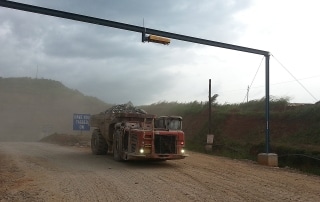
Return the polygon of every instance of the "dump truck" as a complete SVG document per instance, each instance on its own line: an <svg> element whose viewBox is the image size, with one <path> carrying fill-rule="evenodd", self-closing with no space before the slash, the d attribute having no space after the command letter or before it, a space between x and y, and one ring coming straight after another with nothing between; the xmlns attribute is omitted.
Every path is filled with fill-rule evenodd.
<svg viewBox="0 0 320 202"><path fill-rule="evenodd" d="M185 144L184 133L182 130L182 118L177 116L162 116L157 118L156 115L150 114L141 109L136 108L131 105L126 104L122 105L117 105L105 111L95 115L91 115L89 123L94 129L92 133L91 144L91 149L93 154L98 155L112 153L115 161L130 160L169 160L182 159L188 156L185 152L184 148Z"/></svg>

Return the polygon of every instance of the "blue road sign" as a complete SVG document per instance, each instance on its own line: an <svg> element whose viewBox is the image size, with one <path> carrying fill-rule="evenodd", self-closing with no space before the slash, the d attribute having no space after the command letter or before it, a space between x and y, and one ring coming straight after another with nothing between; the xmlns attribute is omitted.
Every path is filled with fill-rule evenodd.
<svg viewBox="0 0 320 202"><path fill-rule="evenodd" d="M90 130L89 120L90 118L90 114L73 114L73 130L88 131Z"/></svg>

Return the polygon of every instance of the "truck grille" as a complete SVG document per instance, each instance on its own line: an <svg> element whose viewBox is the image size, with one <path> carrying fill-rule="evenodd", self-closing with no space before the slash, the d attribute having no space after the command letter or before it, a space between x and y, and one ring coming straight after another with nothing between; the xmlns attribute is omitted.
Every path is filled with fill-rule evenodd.
<svg viewBox="0 0 320 202"><path fill-rule="evenodd" d="M176 154L176 136L172 135L155 135L154 145L155 147L155 153L158 154Z"/></svg>
<svg viewBox="0 0 320 202"><path fill-rule="evenodd" d="M131 152L135 152L136 151L136 147L138 140L137 135L136 134L132 134L131 137Z"/></svg>

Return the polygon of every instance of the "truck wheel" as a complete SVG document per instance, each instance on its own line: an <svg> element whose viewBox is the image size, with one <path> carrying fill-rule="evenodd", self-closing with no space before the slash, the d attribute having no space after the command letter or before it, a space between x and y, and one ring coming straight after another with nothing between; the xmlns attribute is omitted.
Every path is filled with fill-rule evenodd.
<svg viewBox="0 0 320 202"><path fill-rule="evenodd" d="M121 134L120 132L116 130L114 133L113 142L113 154L114 160L118 161L122 161L121 154L121 137L120 139Z"/></svg>
<svg viewBox="0 0 320 202"><path fill-rule="evenodd" d="M108 146L105 140L101 134L98 130L94 130L92 134L91 143L91 149L93 154L98 155L102 155L106 154L108 150Z"/></svg>

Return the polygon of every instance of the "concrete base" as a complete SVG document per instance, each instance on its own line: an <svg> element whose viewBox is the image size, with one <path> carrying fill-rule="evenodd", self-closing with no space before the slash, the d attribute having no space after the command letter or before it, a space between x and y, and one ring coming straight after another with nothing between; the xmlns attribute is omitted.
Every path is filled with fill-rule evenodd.
<svg viewBox="0 0 320 202"><path fill-rule="evenodd" d="M270 166L274 167L278 167L278 155L274 153L261 153L259 154L258 155L258 163L262 165Z"/></svg>
<svg viewBox="0 0 320 202"><path fill-rule="evenodd" d="M206 152L212 152L212 144L206 144L205 147Z"/></svg>

